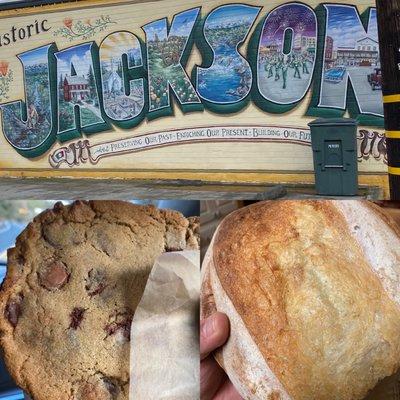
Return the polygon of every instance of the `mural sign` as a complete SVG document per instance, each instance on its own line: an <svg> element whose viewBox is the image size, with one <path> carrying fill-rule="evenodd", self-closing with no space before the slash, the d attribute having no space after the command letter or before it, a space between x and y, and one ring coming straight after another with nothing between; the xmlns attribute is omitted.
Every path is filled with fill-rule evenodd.
<svg viewBox="0 0 400 400"><path fill-rule="evenodd" d="M123 0L110 2L90 1L31 9L1 12L0 45L0 165L2 169L89 169L95 171L100 167L113 170L160 169L271 171L312 172L312 156L307 125L313 118L351 116L359 121L359 156L361 173L386 173L386 152L383 132L383 111L376 9L373 2L323 3L311 0L307 2L257 1L226 3L219 1L169 1L137 3Z"/></svg>

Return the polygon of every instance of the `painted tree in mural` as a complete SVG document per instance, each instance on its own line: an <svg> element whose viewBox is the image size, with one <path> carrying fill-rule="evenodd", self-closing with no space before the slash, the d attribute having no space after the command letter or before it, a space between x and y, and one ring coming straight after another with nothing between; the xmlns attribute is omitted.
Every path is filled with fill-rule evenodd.
<svg viewBox="0 0 400 400"><path fill-rule="evenodd" d="M58 134L65 140L80 136L80 132L85 132L89 133L105 127L106 125L101 113L99 99L93 71L92 43L87 43L76 46L54 53L57 60L57 70L58 76L64 75L66 84L63 89L59 89L58 104ZM80 126L77 126L75 117L77 108L79 108Z"/></svg>
<svg viewBox="0 0 400 400"><path fill-rule="evenodd" d="M18 56L24 68L26 97L24 106L21 101L17 101L0 106L3 113L2 118L2 124L3 132L8 141L17 149L26 150L34 149L42 144L50 137L53 130L53 118L51 109L50 74L48 60L48 54L53 45L48 45L39 48L32 52L28 52ZM26 118L22 117L25 113Z"/></svg>
<svg viewBox="0 0 400 400"><path fill-rule="evenodd" d="M185 70L185 58L189 56L188 42L199 13L199 7L176 15L173 20L171 25L168 30L167 19L162 19L146 25L143 28L146 34L147 41L149 92L149 112L157 112L164 108L166 113L170 113L171 109L170 88L174 94L179 105L188 108L192 105L201 105L201 102Z"/></svg>
<svg viewBox="0 0 400 400"><path fill-rule="evenodd" d="M135 66L136 66L136 61L134 53L131 50L128 54L128 61L130 65Z"/></svg>
<svg viewBox="0 0 400 400"><path fill-rule="evenodd" d="M95 79L93 71L92 66L90 66L89 69L87 76L87 77L90 93L91 98L96 98L97 95L96 90L96 86Z"/></svg>

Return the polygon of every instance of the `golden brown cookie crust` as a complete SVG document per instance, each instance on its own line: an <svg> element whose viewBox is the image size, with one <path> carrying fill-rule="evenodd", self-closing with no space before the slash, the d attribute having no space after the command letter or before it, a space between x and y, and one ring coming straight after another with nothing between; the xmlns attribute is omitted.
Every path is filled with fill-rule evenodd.
<svg viewBox="0 0 400 400"><path fill-rule="evenodd" d="M169 210L159 210L152 206L140 206L118 201L78 201L67 207L59 204L37 216L18 237L15 248L8 250L8 271L0 293L0 317L1 343L9 370L18 385L31 395L34 400L128 400L129 382L129 341L130 325L134 311L139 302L152 266L156 258L163 252L188 249L199 249L197 218L187 219L177 212Z"/></svg>

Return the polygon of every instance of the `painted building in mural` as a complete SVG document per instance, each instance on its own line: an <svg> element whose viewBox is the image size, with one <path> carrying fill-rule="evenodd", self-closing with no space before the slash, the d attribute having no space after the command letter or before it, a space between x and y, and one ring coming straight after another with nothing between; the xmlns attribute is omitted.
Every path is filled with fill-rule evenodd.
<svg viewBox="0 0 400 400"><path fill-rule="evenodd" d="M82 101L86 100L89 96L90 93L88 80L84 77L74 76L68 76L68 75L64 78L63 85L63 92L64 100L68 102L81 100Z"/></svg>
<svg viewBox="0 0 400 400"><path fill-rule="evenodd" d="M99 2L95 12L89 8L66 5L67 10L44 9L35 19L45 21L46 32L34 31L36 47L23 40L12 40L19 34L15 27L23 27L32 17L28 12L4 18L0 34L2 51L10 55L3 60L0 85L2 146L7 146L7 154L18 153L18 163L29 166L39 157L47 156L52 168L88 167L86 163L116 165L118 157L127 168L169 168L173 167L172 146L184 145L187 158L176 168L224 170L313 172L308 124L313 118L349 116L359 121L359 155L361 172L382 174L386 172L382 98L379 85L380 63L376 11L373 2L325 3L310 0L306 3L277 1L225 4L220 1L165 2L168 6L149 12L150 5L121 0L103 7ZM213 149L236 155L224 165L214 156ZM10 83L19 76L24 86L15 91ZM294 167L287 166L287 160L294 157L299 160ZM143 149L161 154L158 161ZM206 163L193 158L204 154ZM258 142L259 148L251 147Z"/></svg>

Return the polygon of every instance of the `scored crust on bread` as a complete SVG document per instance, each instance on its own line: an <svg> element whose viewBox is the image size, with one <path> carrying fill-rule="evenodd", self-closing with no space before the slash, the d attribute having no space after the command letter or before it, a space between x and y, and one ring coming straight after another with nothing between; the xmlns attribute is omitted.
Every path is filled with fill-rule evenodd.
<svg viewBox="0 0 400 400"><path fill-rule="evenodd" d="M140 300L153 264L157 257L164 252L198 248L198 218L185 219L179 212L117 201L84 201L65 206L60 203L36 217L17 239L15 248L9 250L7 275L0 291L0 340L8 368L16 383L35 400L128 400L129 376L130 327L134 312Z"/></svg>
<svg viewBox="0 0 400 400"><path fill-rule="evenodd" d="M399 231L395 224L374 205L363 201L288 201L260 202L232 213L220 224L203 264L202 305L202 318L216 310L227 313L231 323L231 337L219 354L221 363L244 399L293 400L360 400L383 378L394 373L400 367L400 310L398 300L400 248Z"/></svg>

